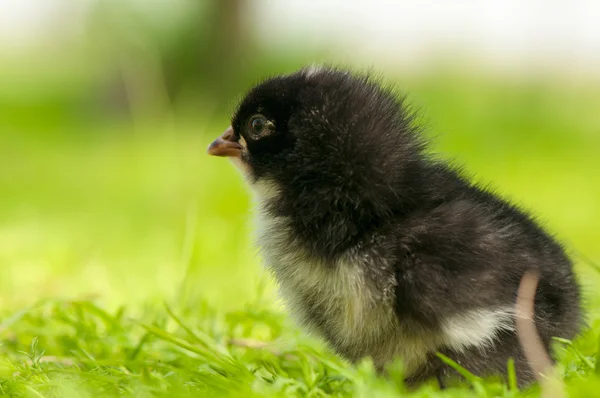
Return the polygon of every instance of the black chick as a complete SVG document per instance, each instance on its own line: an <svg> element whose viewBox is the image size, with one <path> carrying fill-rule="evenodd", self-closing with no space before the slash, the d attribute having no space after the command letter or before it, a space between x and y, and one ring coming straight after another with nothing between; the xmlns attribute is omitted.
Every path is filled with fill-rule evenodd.
<svg viewBox="0 0 600 398"><path fill-rule="evenodd" d="M572 339L581 326L580 293L571 264L562 247L522 210L472 183L456 169L425 154L426 142L403 101L368 74L357 74L334 68L309 67L289 75L270 78L250 90L233 116L231 127L208 148L211 155L229 157L242 170L258 202L258 242L264 261L279 283L283 299L302 324L324 338L335 351L352 362L369 356L380 370L398 357L403 361L408 383L415 385L435 376L442 382L458 374L440 361L434 352L442 352L476 375L505 375L508 358L514 357L519 384L523 387L535 379L520 347L515 329L515 301L520 280L526 271L535 270L541 275L535 300L535 323L545 347L549 350L553 336Z"/></svg>

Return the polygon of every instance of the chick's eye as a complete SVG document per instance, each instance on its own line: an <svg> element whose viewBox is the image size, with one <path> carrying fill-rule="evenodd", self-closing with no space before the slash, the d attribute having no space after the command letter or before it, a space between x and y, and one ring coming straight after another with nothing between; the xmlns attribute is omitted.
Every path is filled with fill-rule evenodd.
<svg viewBox="0 0 600 398"><path fill-rule="evenodd" d="M254 115L249 121L248 125L250 132L250 134L256 138L259 138L265 135L274 127L272 122L268 121L264 116L260 115Z"/></svg>
<svg viewBox="0 0 600 398"><path fill-rule="evenodd" d="M266 120L261 117L257 117L252 120L251 125L252 129L255 134L259 134L262 133L266 125Z"/></svg>

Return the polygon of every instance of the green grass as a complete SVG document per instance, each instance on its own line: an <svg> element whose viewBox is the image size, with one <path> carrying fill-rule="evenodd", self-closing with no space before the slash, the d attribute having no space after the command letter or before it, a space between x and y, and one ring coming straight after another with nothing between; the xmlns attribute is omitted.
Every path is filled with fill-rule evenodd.
<svg viewBox="0 0 600 398"><path fill-rule="evenodd" d="M249 200L240 177L226 161L205 156L206 144L228 124L224 118L221 125L207 125L195 120L177 124L175 131L157 127L136 135L124 128L96 128L43 135L43 121L37 121L41 131L35 134L6 128L0 137L0 394L11 396L244 396L397 396L405 393L400 366L393 367L387 380L376 376L368 361L353 367L331 353L319 340L309 336L292 323L276 297L276 286L265 274L252 245ZM593 396L600 387L599 337L600 333L600 272L592 264L600 264L600 178L598 115L599 90L586 87L528 83L509 85L502 81L448 77L403 81L416 104L424 108L434 134L440 134L436 148L464 164L479 180L490 182L502 193L531 209L573 252L584 289L591 328L574 342L557 342L560 372L571 396ZM538 395L538 388L522 393L497 381L470 377L468 383L440 393L434 384L412 393L416 396L441 397Z"/></svg>

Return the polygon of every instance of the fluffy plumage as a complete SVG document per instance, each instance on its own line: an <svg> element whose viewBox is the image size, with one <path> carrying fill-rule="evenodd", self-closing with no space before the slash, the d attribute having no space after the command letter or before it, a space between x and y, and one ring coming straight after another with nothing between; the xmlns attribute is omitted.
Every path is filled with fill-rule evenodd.
<svg viewBox="0 0 600 398"><path fill-rule="evenodd" d="M532 268L541 274L535 302L535 322L544 344L549 350L552 336L573 338L581 326L580 295L571 264L562 247L524 211L472 183L456 169L425 154L427 145L404 101L368 74L355 74L339 69L310 67L289 75L272 77L252 88L241 102L226 133L212 144L208 153L229 156L243 172L257 199L258 243L267 268L274 274L289 308L302 324L324 338L335 351L352 362L370 356L380 369L399 356L404 361L408 382L417 383L432 377L444 380L457 374L434 356L441 351L477 375L505 374L508 358L515 358L519 385L527 385L534 377L522 353L516 336L514 304L521 276Z"/></svg>

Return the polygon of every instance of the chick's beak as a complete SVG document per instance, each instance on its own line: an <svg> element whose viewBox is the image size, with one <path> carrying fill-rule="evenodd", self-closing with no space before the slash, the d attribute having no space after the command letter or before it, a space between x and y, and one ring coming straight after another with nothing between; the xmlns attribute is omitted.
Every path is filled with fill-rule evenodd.
<svg viewBox="0 0 600 398"><path fill-rule="evenodd" d="M235 135L231 126L226 129L224 133L210 144L208 148L208 154L213 156L228 157L240 157L243 147L235 139Z"/></svg>

